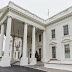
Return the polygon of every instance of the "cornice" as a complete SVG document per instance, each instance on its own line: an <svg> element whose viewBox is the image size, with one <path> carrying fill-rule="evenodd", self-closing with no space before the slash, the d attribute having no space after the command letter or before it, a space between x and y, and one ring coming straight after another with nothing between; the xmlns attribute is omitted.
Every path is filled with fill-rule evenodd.
<svg viewBox="0 0 72 72"><path fill-rule="evenodd" d="M69 17L71 14L72 16L72 6L62 11L51 17L46 20L46 26L53 24L56 22L57 22Z"/></svg>
<svg viewBox="0 0 72 72"><path fill-rule="evenodd" d="M29 16L18 11L10 7L7 7L10 9L8 10L19 15L26 18L39 24L44 26L44 23L37 20Z"/></svg>
<svg viewBox="0 0 72 72"><path fill-rule="evenodd" d="M9 11L7 7L2 15L1 14L0 21L1 21L8 12Z"/></svg>
<svg viewBox="0 0 72 72"><path fill-rule="evenodd" d="M26 10L19 6L10 1L8 5L8 9L9 8L21 14L22 14L27 17L33 19L33 20L38 22L44 25L45 24L45 20L32 13L27 10Z"/></svg>
<svg viewBox="0 0 72 72"><path fill-rule="evenodd" d="M72 16L72 12L70 13L69 13L56 19L47 23L45 26L48 26L60 21Z"/></svg>
<svg viewBox="0 0 72 72"><path fill-rule="evenodd" d="M1 12L5 10L6 12L6 9L9 9L9 11L12 11L16 13L29 19L41 25L45 26L45 27L53 24L67 18L71 16L72 16L72 7L68 8L69 9L64 10L61 12L53 16L46 20L45 20L30 12L26 10L21 7L10 1L8 5L9 6L3 7L5 8L0 9L0 13ZM4 15L4 13L6 13L5 11L1 17L0 16L0 21L1 19Z"/></svg>
<svg viewBox="0 0 72 72"><path fill-rule="evenodd" d="M0 8L0 13L6 9L7 9L7 6L5 7L1 9Z"/></svg>

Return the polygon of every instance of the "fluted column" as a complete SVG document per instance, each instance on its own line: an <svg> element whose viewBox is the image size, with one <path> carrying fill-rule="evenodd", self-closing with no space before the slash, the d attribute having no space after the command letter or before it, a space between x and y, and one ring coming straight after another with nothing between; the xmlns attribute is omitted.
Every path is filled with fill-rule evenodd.
<svg viewBox="0 0 72 72"><path fill-rule="evenodd" d="M24 25L24 29L23 42L23 53L20 63L21 67L22 66L28 65L28 61L27 54L27 24Z"/></svg>
<svg viewBox="0 0 72 72"><path fill-rule="evenodd" d="M0 42L0 57L2 57L2 54L3 44L4 32L4 24L2 24L1 27L1 31Z"/></svg>
<svg viewBox="0 0 72 72"><path fill-rule="evenodd" d="M0 64L0 66L7 67L5 66L10 66L10 60L11 60L9 56L9 50L10 40L11 28L12 18L9 16L8 15L7 24L6 37L6 41L5 46L4 55Z"/></svg>
<svg viewBox="0 0 72 72"><path fill-rule="evenodd" d="M29 64L34 65L36 64L35 52L35 27L33 27L32 30L32 52L31 63Z"/></svg>

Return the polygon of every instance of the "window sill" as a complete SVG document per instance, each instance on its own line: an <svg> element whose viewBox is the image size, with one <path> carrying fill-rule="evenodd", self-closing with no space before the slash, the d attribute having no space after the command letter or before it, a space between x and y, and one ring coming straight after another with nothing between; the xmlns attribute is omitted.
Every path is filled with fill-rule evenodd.
<svg viewBox="0 0 72 72"><path fill-rule="evenodd" d="M51 61L57 61L57 59L56 58L52 58L52 59L49 60Z"/></svg>
<svg viewBox="0 0 72 72"><path fill-rule="evenodd" d="M70 37L70 35L64 35L64 37Z"/></svg>

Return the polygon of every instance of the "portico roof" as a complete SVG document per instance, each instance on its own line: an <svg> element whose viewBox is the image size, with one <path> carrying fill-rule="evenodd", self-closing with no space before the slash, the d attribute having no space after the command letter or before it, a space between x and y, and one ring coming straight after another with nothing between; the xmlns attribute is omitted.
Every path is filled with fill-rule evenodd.
<svg viewBox="0 0 72 72"><path fill-rule="evenodd" d="M35 22L36 22L41 25L46 26L54 23L68 17L72 15L72 7L67 8L69 9L64 10L61 12L45 20L32 13L27 10L26 10L21 7L10 1L7 6L1 9L0 10L0 21L1 19L3 16L3 15L7 13L8 9L11 10L15 11L15 12L28 18L29 19L34 21Z"/></svg>

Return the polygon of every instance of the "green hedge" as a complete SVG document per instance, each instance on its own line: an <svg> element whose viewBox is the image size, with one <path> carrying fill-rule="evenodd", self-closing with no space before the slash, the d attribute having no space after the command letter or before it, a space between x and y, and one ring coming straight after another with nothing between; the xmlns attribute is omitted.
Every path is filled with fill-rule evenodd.
<svg viewBox="0 0 72 72"><path fill-rule="evenodd" d="M0 58L2 58L1 56Z"/></svg>

